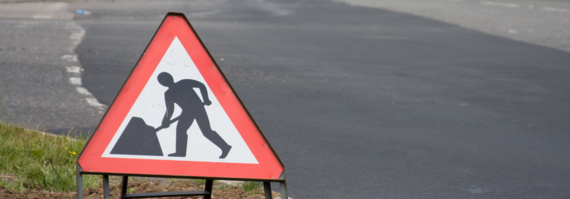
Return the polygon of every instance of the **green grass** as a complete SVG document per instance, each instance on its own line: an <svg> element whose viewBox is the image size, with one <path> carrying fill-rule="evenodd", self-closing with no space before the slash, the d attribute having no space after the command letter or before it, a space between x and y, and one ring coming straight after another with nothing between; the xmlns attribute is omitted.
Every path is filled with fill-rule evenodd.
<svg viewBox="0 0 570 199"><path fill-rule="evenodd" d="M247 181L242 184L241 185L241 189L243 190L250 195L255 194L263 193L263 186L262 182L254 181Z"/></svg>
<svg viewBox="0 0 570 199"><path fill-rule="evenodd" d="M223 184L221 185L220 185L218 189L225 190L231 190L234 186L227 184Z"/></svg>
<svg viewBox="0 0 570 199"><path fill-rule="evenodd" d="M204 179L190 179L190 183L199 184L205 184L206 182L206 180Z"/></svg>
<svg viewBox="0 0 570 199"><path fill-rule="evenodd" d="M74 139L64 136L52 136L8 124L4 124L0 123L0 177L0 185L10 190L20 191L35 189L54 191L58 192L63 191L75 191L75 164L77 157L84 146L86 142L86 138L80 138ZM90 188L99 184L100 179L95 176L84 175L83 179L84 183L84 188Z"/></svg>

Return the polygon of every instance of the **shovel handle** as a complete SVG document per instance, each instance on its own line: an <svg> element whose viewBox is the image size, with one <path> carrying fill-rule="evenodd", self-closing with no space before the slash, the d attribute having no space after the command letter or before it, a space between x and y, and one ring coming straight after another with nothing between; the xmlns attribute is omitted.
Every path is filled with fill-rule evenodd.
<svg viewBox="0 0 570 199"><path fill-rule="evenodd" d="M169 124L171 124L179 120L180 118L180 116L177 117L169 122ZM161 126L157 128L154 130L157 132L165 128L164 126Z"/></svg>

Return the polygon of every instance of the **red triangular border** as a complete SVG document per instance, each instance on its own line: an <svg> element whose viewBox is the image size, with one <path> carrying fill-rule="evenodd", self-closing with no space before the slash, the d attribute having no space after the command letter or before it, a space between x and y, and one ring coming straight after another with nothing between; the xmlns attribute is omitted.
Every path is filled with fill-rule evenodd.
<svg viewBox="0 0 570 199"><path fill-rule="evenodd" d="M208 51L183 13L168 13L149 44L100 123L78 158L78 163L85 173L101 173L139 175L174 176L238 179L256 179L277 180L284 171L284 166L265 137ZM227 163L137 159L107 158L101 157L113 137L164 55L176 36L178 38L196 65L201 74L257 160L260 164Z"/></svg>

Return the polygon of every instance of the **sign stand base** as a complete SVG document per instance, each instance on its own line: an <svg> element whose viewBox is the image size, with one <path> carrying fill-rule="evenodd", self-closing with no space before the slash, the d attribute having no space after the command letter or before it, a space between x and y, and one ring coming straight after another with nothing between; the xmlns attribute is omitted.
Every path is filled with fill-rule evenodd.
<svg viewBox="0 0 570 199"><path fill-rule="evenodd" d="M121 198L140 198L161 197L165 197L186 196L204 196L204 199L211 199L211 196L213 184L213 180L206 180L206 183L205 190L201 191L192 191L172 192L150 193L149 193L127 194L127 193L128 176L123 176L122 182L121 193ZM107 193L104 194L107 195Z"/></svg>
<svg viewBox="0 0 570 199"><path fill-rule="evenodd" d="M204 196L204 199L211 199L213 184L214 179L206 179L205 190L201 191L194 191L172 192L153 193L149 193L127 194L128 176L123 174L122 178L121 193L121 198L139 198L162 197L189 196ZM77 163L76 168L76 175L77 195L77 199L83 199L83 171L81 167ZM109 175L102 175L103 179L103 183L104 195L105 198L110 198ZM266 199L272 199L271 182L269 181L263 181L264 190ZM279 182L281 190L281 199L288 199L287 194L287 190L286 183L285 181Z"/></svg>

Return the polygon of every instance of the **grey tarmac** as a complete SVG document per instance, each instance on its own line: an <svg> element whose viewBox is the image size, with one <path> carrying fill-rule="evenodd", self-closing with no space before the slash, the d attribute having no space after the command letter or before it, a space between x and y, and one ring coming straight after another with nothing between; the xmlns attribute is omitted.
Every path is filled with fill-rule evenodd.
<svg viewBox="0 0 570 199"><path fill-rule="evenodd" d="M287 167L289 195L294 198L570 198L570 133L570 54L566 49L566 43L555 41L568 36L551 31L526 32L525 27L534 27L547 30L561 29L558 15L567 16L560 9L567 9L568 3L564 1L443 1L436 0L414 6L414 0L375 5L363 0L344 2L322 0L308 1L293 0L285 2L268 0L230 1L118 1L112 2L69 3L68 11L89 10L91 15L74 14L74 22L86 32L75 51L82 70L80 84L102 104L109 105L122 83L148 43L166 12L173 11L185 13ZM57 77L59 84L47 92L66 91L59 96L77 96L77 102L85 99L70 82L61 57L71 52L63 51L48 60L61 61L52 67L64 67L57 75L33 67L26 71L40 78ZM12 65L1 64L14 74L3 75L0 81L13 76L28 77ZM11 54L2 58L3 62L19 55ZM50 95L34 90L34 96ZM524 11L532 3L536 10ZM553 19L551 25L540 20ZM16 19L1 19L2 24ZM13 34L1 28L1 34ZM83 101L85 108L94 107ZM24 116L39 114L29 111ZM424 15L427 11L434 12L431 16Z"/></svg>
<svg viewBox="0 0 570 199"><path fill-rule="evenodd" d="M32 3L0 4L0 70L0 94L1 104L0 119L4 122L12 123L37 130L55 133L88 133L98 121L105 110L105 106L99 103L81 84L81 77L82 69L74 50L83 37L85 31L73 21L74 14L68 11L68 3L58 2L54 3Z"/></svg>

